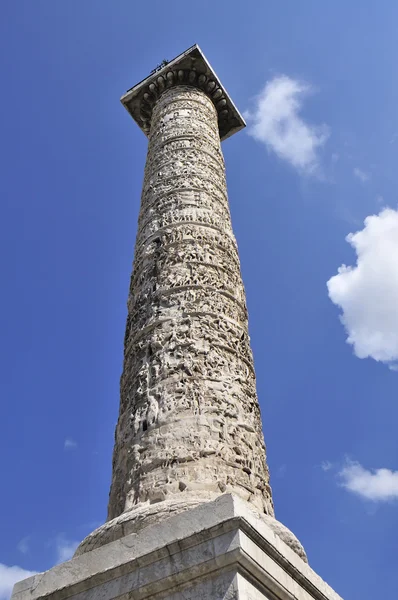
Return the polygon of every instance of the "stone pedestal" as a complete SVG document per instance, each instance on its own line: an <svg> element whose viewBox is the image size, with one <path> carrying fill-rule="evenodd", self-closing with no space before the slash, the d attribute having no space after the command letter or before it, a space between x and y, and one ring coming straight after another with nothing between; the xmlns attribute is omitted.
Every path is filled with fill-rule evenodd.
<svg viewBox="0 0 398 600"><path fill-rule="evenodd" d="M231 494L225 494L214 500L145 528L137 534L131 534L75 558L48 571L25 580L15 585L12 600L34 600L38 599L65 600L72 598L76 600L139 600L147 599L192 600L199 598L209 600L341 600L337 594L292 550L273 532L271 528L250 504Z"/></svg>

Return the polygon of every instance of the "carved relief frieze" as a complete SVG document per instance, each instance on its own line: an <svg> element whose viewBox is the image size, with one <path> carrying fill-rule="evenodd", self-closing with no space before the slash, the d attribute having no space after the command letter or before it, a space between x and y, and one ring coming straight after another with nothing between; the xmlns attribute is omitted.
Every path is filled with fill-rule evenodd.
<svg viewBox="0 0 398 600"><path fill-rule="evenodd" d="M196 86L172 85L160 93L148 90L154 97L150 112L149 146L143 187L134 263L129 295L119 421L116 430L109 512L110 519L143 503L154 503L181 497L195 499L207 494L235 493L251 502L262 512L273 515L273 510L248 328L246 302L236 242L232 230L219 135L220 108L212 95Z"/></svg>

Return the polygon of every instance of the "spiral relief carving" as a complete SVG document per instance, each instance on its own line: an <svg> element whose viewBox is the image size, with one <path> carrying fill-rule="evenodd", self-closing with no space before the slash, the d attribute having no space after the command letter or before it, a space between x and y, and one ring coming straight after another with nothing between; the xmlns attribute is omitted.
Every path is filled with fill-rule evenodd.
<svg viewBox="0 0 398 600"><path fill-rule="evenodd" d="M85 538L76 550L76 556L97 548L227 493L235 494L250 503L272 530L305 561L305 552L297 538L283 525L275 520L248 329L248 318L237 247L232 229L227 193L224 162L220 141L244 127L244 121L221 85L198 47L194 46L170 63L176 68L164 69L135 86L122 97L122 102L138 125L147 133L149 140L128 305L128 313L124 343L124 362L120 385L120 412L115 434L112 477L107 521Z"/></svg>
<svg viewBox="0 0 398 600"><path fill-rule="evenodd" d="M188 506L230 491L252 503L263 514L274 515L248 331L246 303L236 243L232 230L227 195L224 163L220 143L220 129L226 110L221 91L214 82L191 71L170 71L149 85L143 96L141 115L150 134L128 307L119 419L116 434L108 519L147 505L184 501Z"/></svg>

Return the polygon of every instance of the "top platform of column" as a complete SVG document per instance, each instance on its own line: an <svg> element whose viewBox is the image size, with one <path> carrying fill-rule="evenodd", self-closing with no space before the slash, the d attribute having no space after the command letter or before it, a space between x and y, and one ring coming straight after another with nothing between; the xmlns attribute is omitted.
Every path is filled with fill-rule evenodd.
<svg viewBox="0 0 398 600"><path fill-rule="evenodd" d="M169 62L165 61L146 78L126 92L121 99L122 103L144 133L148 136L151 124L152 109L157 99L163 91L176 85L187 85L202 89L211 99L217 109L220 138L223 141L246 126L246 123L199 47L196 43L190 48Z"/></svg>

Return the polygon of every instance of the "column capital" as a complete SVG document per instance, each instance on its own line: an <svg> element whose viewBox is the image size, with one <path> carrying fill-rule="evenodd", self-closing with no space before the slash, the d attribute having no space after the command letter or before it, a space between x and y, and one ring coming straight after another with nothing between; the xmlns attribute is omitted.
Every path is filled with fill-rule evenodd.
<svg viewBox="0 0 398 600"><path fill-rule="evenodd" d="M218 122L221 142L246 126L246 123L199 47L196 43L190 48L166 64L153 71L149 76L126 92L121 99L123 105L144 133L148 135L150 131L153 107L156 101L165 90L177 85L188 85L202 90L209 96L216 108L218 115Z"/></svg>

